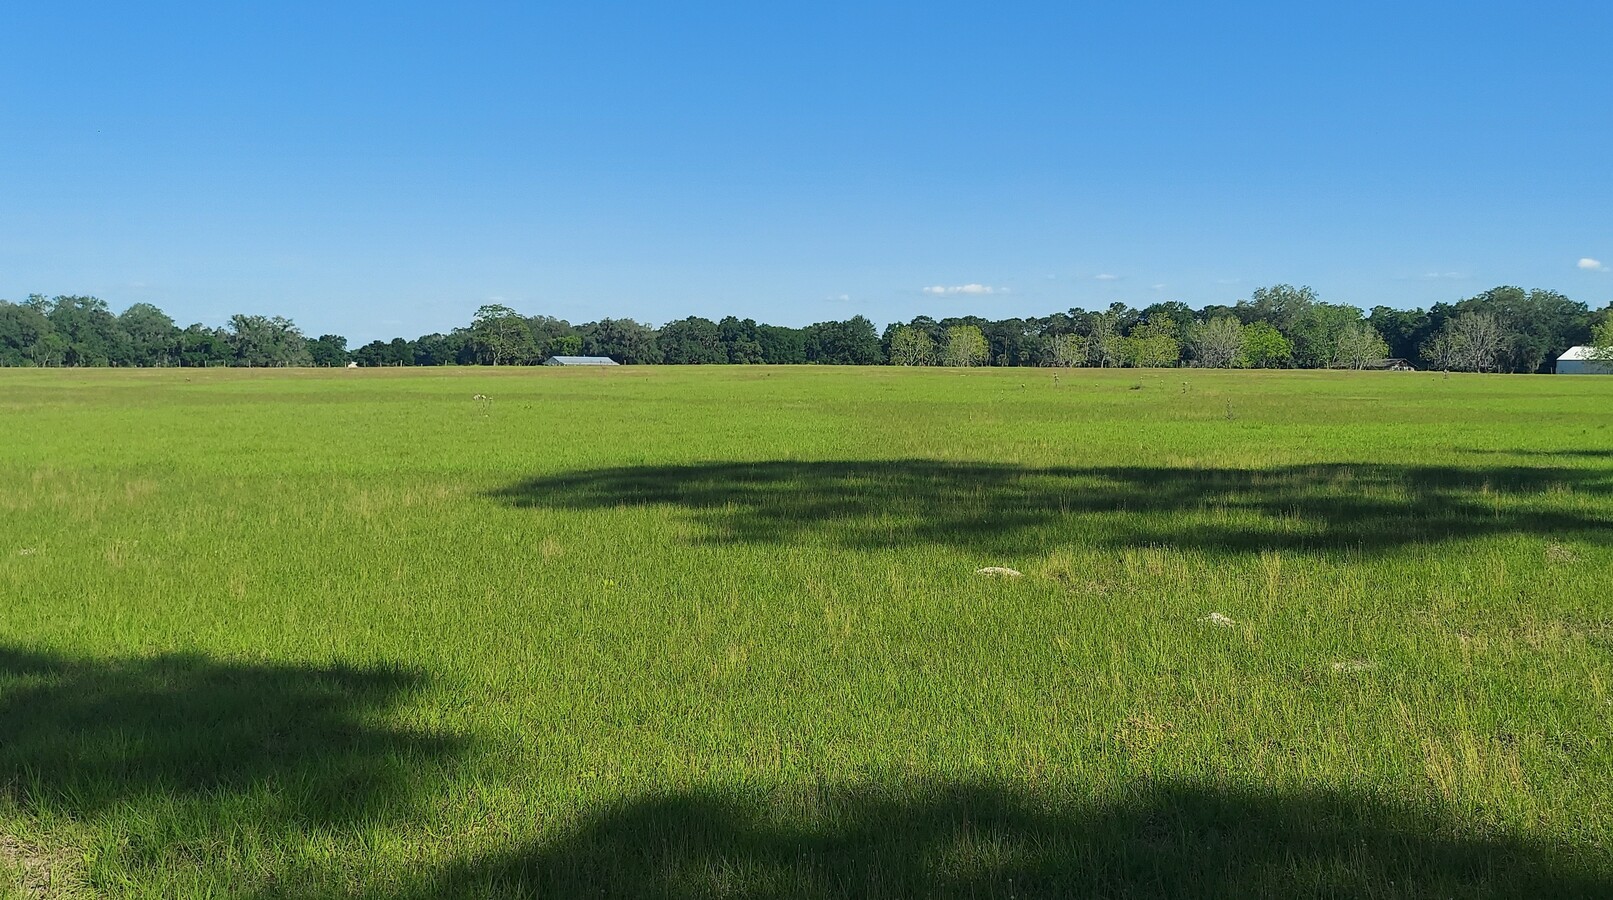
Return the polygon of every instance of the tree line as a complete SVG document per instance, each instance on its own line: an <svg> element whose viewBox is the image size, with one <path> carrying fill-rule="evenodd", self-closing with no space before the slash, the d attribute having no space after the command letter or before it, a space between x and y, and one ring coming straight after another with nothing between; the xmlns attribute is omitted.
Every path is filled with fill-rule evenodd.
<svg viewBox="0 0 1613 900"><path fill-rule="evenodd" d="M557 355L607 356L623 364L797 364L1114 367L1368 368L1401 358L1421 368L1491 372L1543 372L1571 345L1613 346L1613 303L1598 312L1555 291L1503 286L1451 303L1410 311L1322 301L1311 288L1283 284L1257 289L1246 299L1194 309L1174 300L1137 308L1119 302L1097 311L1073 309L1041 317L992 320L974 316L935 319L924 315L882 330L862 315L798 328L770 325L730 316L718 321L692 316L655 327L629 319L605 319L578 325L550 316L526 316L505 305L483 305L467 325L442 333L372 342L350 350L346 338L332 333L308 338L289 318L238 314L220 328L196 324L183 328L153 304L137 303L117 315L97 297L32 295L19 303L0 301L0 366L344 366L535 365Z"/></svg>

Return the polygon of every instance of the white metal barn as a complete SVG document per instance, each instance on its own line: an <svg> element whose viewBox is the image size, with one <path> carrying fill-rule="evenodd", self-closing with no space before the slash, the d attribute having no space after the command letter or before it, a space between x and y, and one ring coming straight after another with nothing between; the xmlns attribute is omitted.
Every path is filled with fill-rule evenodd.
<svg viewBox="0 0 1613 900"><path fill-rule="evenodd" d="M1613 374L1613 361L1591 359L1592 348L1585 346L1576 346L1567 350L1557 359L1555 369L1556 374Z"/></svg>
<svg viewBox="0 0 1613 900"><path fill-rule="evenodd" d="M617 362L608 357L598 356L553 356L545 361L543 365L552 366L617 366Z"/></svg>

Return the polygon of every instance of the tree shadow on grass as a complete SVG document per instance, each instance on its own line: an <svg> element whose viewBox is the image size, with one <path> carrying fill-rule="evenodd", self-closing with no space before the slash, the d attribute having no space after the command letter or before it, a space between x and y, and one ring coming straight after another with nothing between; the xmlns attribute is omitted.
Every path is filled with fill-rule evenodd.
<svg viewBox="0 0 1613 900"><path fill-rule="evenodd" d="M393 668L322 667L225 662L190 653L126 659L81 659L0 647L0 769L22 808L84 816L177 801L216 808L250 792L258 792L255 825L286 828L361 821L381 808L408 799L419 779L418 766L454 752L459 743L444 735L396 729L373 721L423 682L420 674Z"/></svg>
<svg viewBox="0 0 1613 900"><path fill-rule="evenodd" d="M885 461L768 461L598 469L529 479L492 492L491 497L515 507L569 510L661 506L687 511L710 542L783 544L811 539L859 549L945 543L1004 552L1040 550L1063 544L1179 547L1228 552L1292 549L1379 551L1409 545L1508 533L1604 541L1609 533L1607 515L1564 500L1589 497L1604 505L1613 491L1613 472L1571 468L1514 466L1476 468L1371 464L1330 464L1257 469L1140 467L1032 467L910 459Z"/></svg>
<svg viewBox="0 0 1613 900"><path fill-rule="evenodd" d="M455 863L402 889L377 889L363 896L396 900L539 897L728 898L1110 897L1115 898L1384 897L1605 897L1613 894L1606 848L1547 844L1493 831L1481 834L1432 809L1336 792L1261 793L1182 783L1139 788L1119 800L1050 802L1019 789L985 784L934 783L901 788L822 788L784 798L756 793L675 793L632 800L531 848Z"/></svg>

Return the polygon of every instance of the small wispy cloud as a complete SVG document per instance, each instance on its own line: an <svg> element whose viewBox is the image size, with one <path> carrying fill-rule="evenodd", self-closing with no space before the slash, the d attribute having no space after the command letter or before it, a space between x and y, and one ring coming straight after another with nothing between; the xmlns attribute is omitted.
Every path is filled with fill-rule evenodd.
<svg viewBox="0 0 1613 900"><path fill-rule="evenodd" d="M842 293L827 296L825 299L830 301L841 302L849 302L851 299L849 294Z"/></svg>
<svg viewBox="0 0 1613 900"><path fill-rule="evenodd" d="M1164 290L1168 285L1164 283L1159 283L1151 285L1152 290L1157 291Z"/></svg>
<svg viewBox="0 0 1613 900"><path fill-rule="evenodd" d="M1094 276L1094 279L1100 281L1115 281L1120 279L1120 276L1108 273L1101 273Z"/></svg>
<svg viewBox="0 0 1613 900"><path fill-rule="evenodd" d="M1461 273L1455 272L1443 272L1433 271L1431 272L1426 272L1419 277L1424 280L1461 280L1467 277Z"/></svg>
<svg viewBox="0 0 1613 900"><path fill-rule="evenodd" d="M1008 288L991 286L978 283L971 283L962 285L947 286L941 285L934 285L923 288L924 293L934 295L948 295L952 294L977 295L1005 294L1010 292Z"/></svg>
<svg viewBox="0 0 1613 900"><path fill-rule="evenodd" d="M1608 267L1598 260L1586 257L1579 260L1577 264L1578 268L1585 271L1600 272L1608 271Z"/></svg>

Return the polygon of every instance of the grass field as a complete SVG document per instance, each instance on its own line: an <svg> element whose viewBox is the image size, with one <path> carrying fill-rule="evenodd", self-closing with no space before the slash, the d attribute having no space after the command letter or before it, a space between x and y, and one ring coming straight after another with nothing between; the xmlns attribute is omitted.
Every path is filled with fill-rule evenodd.
<svg viewBox="0 0 1613 900"><path fill-rule="evenodd" d="M1613 379L1379 373L726 368L606 370L0 371L0 860L16 896L109 897L1272 897L1613 896ZM982 566L1013 566L1022 578L977 576Z"/></svg>

